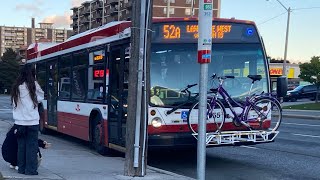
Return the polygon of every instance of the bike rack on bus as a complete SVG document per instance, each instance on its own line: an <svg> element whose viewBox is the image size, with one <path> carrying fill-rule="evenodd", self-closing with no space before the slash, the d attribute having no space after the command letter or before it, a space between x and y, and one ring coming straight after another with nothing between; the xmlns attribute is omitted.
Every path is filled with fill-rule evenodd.
<svg viewBox="0 0 320 180"><path fill-rule="evenodd" d="M257 143L264 143L271 142L275 139L279 132L280 131L223 131L219 133L206 133L206 142L207 146L231 145L250 143L256 144ZM198 134L197 133L193 134L192 134L197 140L198 138Z"/></svg>

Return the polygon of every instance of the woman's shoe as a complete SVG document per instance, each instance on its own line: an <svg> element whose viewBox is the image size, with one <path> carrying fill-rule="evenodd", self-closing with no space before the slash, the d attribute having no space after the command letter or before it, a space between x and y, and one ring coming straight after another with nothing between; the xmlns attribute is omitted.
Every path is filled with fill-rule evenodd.
<svg viewBox="0 0 320 180"><path fill-rule="evenodd" d="M10 164L10 168L13 169L18 170L18 166L14 166Z"/></svg>

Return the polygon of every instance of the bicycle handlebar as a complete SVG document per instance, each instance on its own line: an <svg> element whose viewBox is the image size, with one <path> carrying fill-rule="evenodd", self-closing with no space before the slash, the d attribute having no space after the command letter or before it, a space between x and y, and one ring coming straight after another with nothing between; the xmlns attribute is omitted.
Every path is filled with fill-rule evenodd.
<svg viewBox="0 0 320 180"><path fill-rule="evenodd" d="M213 79L217 78L220 79L233 79L236 77L234 76L226 76L216 77L218 76L214 73L211 77Z"/></svg>

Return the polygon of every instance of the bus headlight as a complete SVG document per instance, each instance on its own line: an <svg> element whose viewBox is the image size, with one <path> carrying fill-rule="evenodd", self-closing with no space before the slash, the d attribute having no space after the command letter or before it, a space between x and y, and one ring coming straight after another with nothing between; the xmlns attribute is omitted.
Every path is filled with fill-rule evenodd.
<svg viewBox="0 0 320 180"><path fill-rule="evenodd" d="M153 127L158 128L162 126L162 120L160 118L156 117L152 119L151 123Z"/></svg>

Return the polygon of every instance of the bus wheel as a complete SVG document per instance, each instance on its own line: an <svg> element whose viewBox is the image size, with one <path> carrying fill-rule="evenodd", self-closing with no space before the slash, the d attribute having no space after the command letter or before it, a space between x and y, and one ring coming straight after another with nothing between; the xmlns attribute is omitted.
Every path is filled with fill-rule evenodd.
<svg viewBox="0 0 320 180"><path fill-rule="evenodd" d="M105 155L107 154L108 150L103 144L102 128L102 124L100 122L99 117L96 117L94 120L94 122L92 128L92 145L95 150L100 154Z"/></svg>

